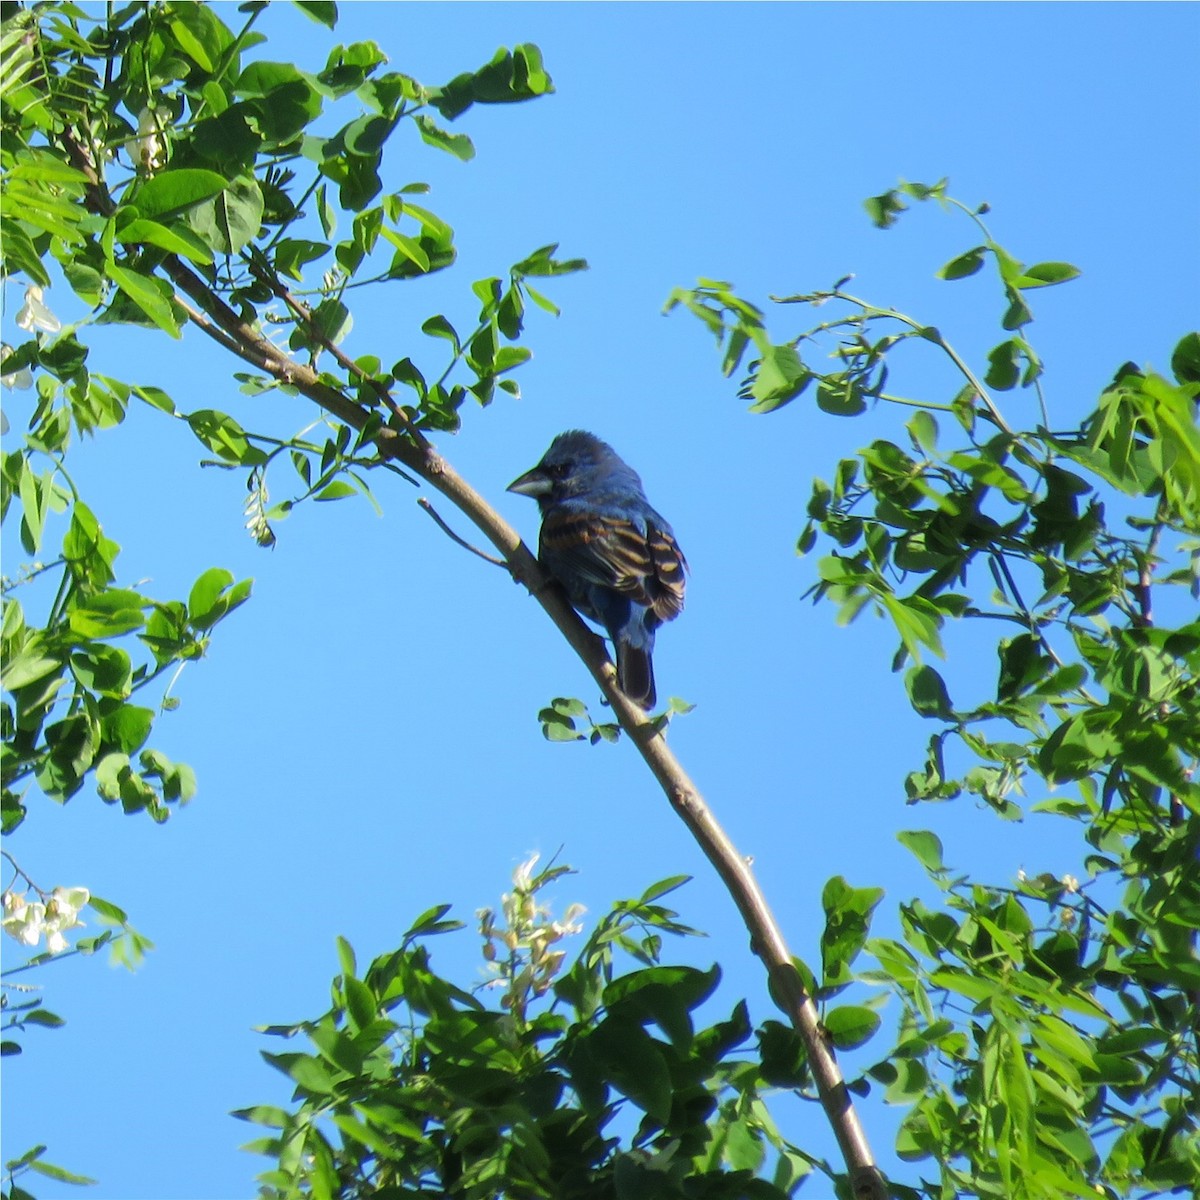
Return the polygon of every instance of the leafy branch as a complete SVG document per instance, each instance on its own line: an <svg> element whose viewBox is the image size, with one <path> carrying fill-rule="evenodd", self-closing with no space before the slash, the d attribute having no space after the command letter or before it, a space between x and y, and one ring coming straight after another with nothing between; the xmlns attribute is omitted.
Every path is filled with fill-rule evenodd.
<svg viewBox="0 0 1200 1200"><path fill-rule="evenodd" d="M494 278L475 285L482 312L474 332L462 339L445 318L430 319L423 330L450 343L450 362L431 384L407 359L385 372L375 360L351 359L337 347L349 320L339 298L382 237L396 252L385 278L404 278L438 269L453 260L448 226L400 194L373 208L379 155L409 103L430 104L451 120L472 104L524 99L550 90L535 47L500 53L482 70L431 91L400 75L370 77L383 58L368 48L314 77L278 64L252 64L235 74L238 39L213 25L209 9L175 10L189 37L170 27L199 71L187 68L181 91L194 101L188 122L149 123L137 151L144 168L114 191L106 183L98 148L114 140L95 120L60 119L49 133L75 174L42 187L39 198L61 238L87 250L76 256L73 284L88 289L79 263L94 271L97 300L102 280L116 286L109 306L123 319L150 323L177 337L182 319L281 387L304 396L373 446L381 463L397 465L441 494L475 526L529 590L583 661L662 789L730 891L767 973L771 994L803 1038L816 1088L850 1171L852 1193L861 1200L881 1200L884 1186L811 996L753 874L666 743L660 728L620 692L606 651L548 579L515 532L432 445L426 431L454 429L466 394L488 404L495 388L516 391L503 376L528 358L528 350L501 344L520 335L526 298L552 312L555 306L527 280L577 271L584 263L554 258L555 247L544 247L511 269L507 287ZM337 244L338 273L327 275L320 303L310 307L283 281L329 246L277 235L301 216L287 192L292 177L279 166L297 156L297 135L319 110L321 96L353 91L369 99L376 111L352 122L325 144L321 184L302 189L301 204L315 199L323 232L330 239L335 221L324 181L337 184L342 206L356 212L351 237ZM251 469L251 527L262 540L265 514L253 500L267 456L233 420L220 413L192 413L187 423L223 460ZM280 348L258 327L257 305L281 299L293 328L288 350ZM99 239L68 223L55 189L76 193L101 230ZM422 138L462 157L469 143L416 116ZM134 38L122 42L115 31L109 54L124 49L123 71L149 69ZM451 373L462 364L476 376L470 387L450 383ZM415 239L395 226L405 213L415 218L422 231ZM216 86L235 102L219 114L212 107ZM399 384L412 390L416 403L402 404L393 389ZM330 355L340 374L317 369L320 354ZM239 261L247 277L229 275L229 262ZM24 254L35 271L38 254L31 244ZM222 84L202 59L228 73ZM254 143L229 114L247 121ZM58 95L53 103L69 112L68 100ZM260 241L260 227L279 226Z"/></svg>

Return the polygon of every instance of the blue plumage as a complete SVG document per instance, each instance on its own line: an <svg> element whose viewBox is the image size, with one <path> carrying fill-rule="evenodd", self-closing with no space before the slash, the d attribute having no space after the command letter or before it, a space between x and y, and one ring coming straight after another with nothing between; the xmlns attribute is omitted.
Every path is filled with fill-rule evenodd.
<svg viewBox="0 0 1200 1200"><path fill-rule="evenodd" d="M657 703L652 658L656 628L683 611L686 561L676 543L670 524L647 502L639 476L603 441L584 431L569 431L557 436L538 465L514 481L507 490L536 498L542 517L538 557L546 571L561 583L575 609L604 627L613 643L620 687L628 696L647 710Z"/></svg>

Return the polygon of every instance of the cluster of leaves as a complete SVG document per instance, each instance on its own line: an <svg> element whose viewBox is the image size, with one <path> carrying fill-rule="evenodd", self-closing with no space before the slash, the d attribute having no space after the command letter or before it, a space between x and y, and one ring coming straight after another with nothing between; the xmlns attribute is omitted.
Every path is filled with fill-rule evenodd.
<svg viewBox="0 0 1200 1200"><path fill-rule="evenodd" d="M416 280L448 267L456 258L453 229L419 200L430 188L416 181L385 190L383 152L398 131L413 129L423 142L465 161L475 153L468 137L444 127L476 104L518 103L553 91L535 45L502 49L484 66L432 88L392 69L373 41L334 46L320 71L250 56L266 39L256 27L267 5L253 0L238 7L238 29L221 19L235 11L185 0L83 8L68 2L23 6L5 0L0 13L0 269L5 280L23 277L41 319L18 323L30 336L1 354L0 374L36 389L21 444L4 456L1 475L6 538L16 531L29 562L4 583L3 828L9 834L22 822L29 788L64 802L91 780L105 800L160 820L195 791L192 771L148 744L157 713L176 706L170 688L183 665L204 655L214 626L248 597L250 585L215 567L199 576L187 600L159 600L116 582L116 544L77 491L65 464L73 436L94 436L121 424L131 402L141 402L186 427L210 455L201 465L247 472L246 526L261 546L275 543L274 524L300 503L371 494L366 469L402 470L377 455L372 439L386 421L405 434L456 430L467 397L484 406L499 393L519 394L511 373L531 356L520 340L528 303L555 314L555 304L529 282L583 269L548 245L473 287L479 318L462 332L442 313L419 326L445 354L435 371L407 356L388 369L374 356L352 359L338 349L351 329L351 288ZM89 368L89 327L116 323L156 329L176 339L189 321L250 364L238 378L246 396L289 387L285 365L302 359L367 419L357 430L325 415L299 432L252 429L215 407L185 413L161 388L114 379ZM78 942L74 952L89 953L112 937L113 952L133 961L148 945L110 904L103 913L125 930ZM41 302L41 289L65 282L82 317L64 327ZM29 1171L66 1179L37 1146L8 1165L10 1179ZM292 497L272 503L267 480L279 462L300 485ZM295 9L332 30L338 11L328 0L299 0ZM41 1004L30 1002L14 1020L37 1023ZM166 685L156 707L137 702L156 685ZM67 524L59 545L51 521L59 513Z"/></svg>
<svg viewBox="0 0 1200 1200"><path fill-rule="evenodd" d="M4 660L3 687L11 698L0 705L3 832L11 833L25 818L24 793L33 782L45 796L63 803L77 792L92 772L101 797L129 812L145 811L158 822L167 819L170 802L187 801L196 789L192 769L147 746L157 710L135 702L137 695L204 654L213 628L250 595L250 580L235 583L230 572L215 567L200 575L186 600L158 601L133 588L116 587L115 563L120 547L106 534L67 476L59 447L49 447L31 432L22 447L4 455L0 480L0 512L6 520L16 498L22 546L33 557L41 552L47 514L57 509L70 511L58 554L51 563L36 562L16 579L5 579L0 645ZM30 625L15 590L38 579L37 596L46 592L44 578L57 575L58 585L39 624ZM164 691L159 710L173 703Z"/></svg>
<svg viewBox="0 0 1200 1200"><path fill-rule="evenodd" d="M214 410L181 415L160 391L150 401L185 422L226 468L249 468L248 527L262 545L273 544L272 524L304 499L333 500L370 491L360 468L378 463L364 448L387 418L411 429L455 430L467 396L487 405L499 389L519 393L508 374L531 356L519 339L527 301L555 313L555 305L527 281L583 269L582 260L557 260L554 245L541 248L510 268L507 279L487 278L474 284L481 307L476 328L461 335L442 313L423 322L423 332L448 344L448 362L432 380L407 356L388 368L371 355L353 361L335 349L352 328L348 289L427 276L452 264L456 256L453 231L438 215L412 199L430 189L417 181L385 194L380 172L385 147L401 128L413 126L426 143L466 160L475 153L467 134L447 132L432 114L454 120L474 104L517 103L553 91L535 45L500 51L481 69L432 88L387 67L387 58L373 41L335 46L318 73L289 64L242 58L265 39L254 27L266 5L244 4L245 22L235 34L210 6L169 2L112 9L99 21L69 3L19 11L5 22L6 66L3 106L4 269L48 286L52 261L99 323L116 321L157 327L176 338L189 315L214 325L212 302L219 299L223 317L255 332L287 337L289 352L337 358L321 378L379 413L348 449L352 432L335 423L325 441L248 432L232 415ZM303 487L298 497L270 506L266 471L280 458L293 464ZM357 101L356 113L329 137L310 130L347 97ZM177 289L181 273L192 276L210 299L204 318ZM283 385L278 378L248 372L239 377L250 395ZM337 14L333 4L300 4L305 13L332 28ZM96 378L86 403L112 407L111 384ZM41 361L29 344L11 360L12 368ZM388 398L396 384L412 394L412 404L397 405ZM57 358L81 356L77 342L68 337ZM460 367L469 381L450 381Z"/></svg>
<svg viewBox="0 0 1200 1200"><path fill-rule="evenodd" d="M265 1197L423 1195L556 1197L779 1197L791 1195L814 1165L777 1131L762 1098L772 1084L795 1085L806 1073L791 1030L772 1022L758 1032L759 1053L734 1057L753 1032L743 1002L728 1019L697 1029L693 1014L716 988L720 971L661 964L663 934L694 934L660 900L684 881L678 877L655 884L639 898L621 902L599 922L576 958L546 994L513 998L511 979L503 1006L488 1005L489 988L468 992L435 973L424 938L462 927L440 906L421 916L397 950L379 957L360 976L351 947L339 942L341 972L333 984L333 1006L317 1020L265 1030L286 1037L304 1034L312 1050L264 1056L296 1085L293 1107L257 1106L237 1114L274 1131L246 1148L272 1156L277 1165L260 1177ZM530 895L565 871L558 866L531 881ZM634 970L617 971L617 953L635 960Z"/></svg>
<svg viewBox="0 0 1200 1200"><path fill-rule="evenodd" d="M1195 1125L1197 1070L1195 1007L1196 963L1172 905L1162 903L1161 894L1180 885L1187 905L1195 907L1194 863L1168 865L1166 880L1131 882L1120 906L1108 911L1072 877L1037 876L1008 887L986 887L950 872L936 835L925 831L902 835L945 896L945 909L914 901L900 906L904 940L870 939L865 947L879 967L861 972L863 982L884 986L903 1003L895 1046L856 1086L882 1085L890 1103L910 1105L896 1143L902 1159L936 1161L941 1179L927 1190L988 1196L1141 1195L1192 1189L1200 1178L1200 1144ZM1184 853L1181 832L1170 850Z"/></svg>
<svg viewBox="0 0 1200 1200"><path fill-rule="evenodd" d="M1021 795L1033 795L1032 811L1069 818L1081 832L1081 885L1069 876L995 887L949 878L933 834L907 835L946 896L946 908L904 907L905 942L874 942L879 968L864 977L901 997L905 1011L896 1045L860 1086L882 1081L889 1099L913 1105L899 1140L903 1157L937 1161L941 1179L928 1192L1038 1197L1164 1190L1200 1182L1195 1116L1200 1077L1197 1036L1200 815L1200 628L1189 600L1200 594L1200 335L1188 333L1173 351L1172 380L1126 363L1075 429L1052 429L1042 385L1043 364L1027 337L1030 290L1067 281L1079 272L1066 263L1023 264L994 241L981 216L947 195L944 183L904 184L866 204L878 226L891 226L910 200L934 200L969 216L983 239L937 272L951 282L994 264L1003 296L1002 339L977 374L936 327L834 288L781 299L781 304L838 305L839 313L780 345L770 339L762 311L716 280L671 296L716 333L727 376L754 352L741 392L757 413L775 411L812 388L823 412L853 418L881 400L916 409L897 440L879 439L837 464L831 482L815 480L798 551L826 543L812 594L835 603L841 624L870 609L891 619L901 642L895 658L915 712L938 723L924 765L905 781L910 804L973 794L1006 820L1022 819ZM921 654L945 656L942 635L949 618L1017 626L999 645L995 694L974 705L955 705L945 679ZM905 341L933 345L962 378L958 393L927 402L895 394L888 388L892 351ZM995 396L1016 388L1035 394L1044 420L1032 430L1010 426ZM1160 623L1161 611L1183 615L1174 627ZM961 773L947 768L951 738Z"/></svg>
<svg viewBox="0 0 1200 1200"><path fill-rule="evenodd" d="M557 697L537 714L543 735L548 741L561 743L587 741L594 746L600 742L615 743L620 737L620 726L614 722L596 722L587 704L576 698ZM674 716L689 713L695 706L677 697L670 697L663 712L651 719L655 730L664 730Z"/></svg>

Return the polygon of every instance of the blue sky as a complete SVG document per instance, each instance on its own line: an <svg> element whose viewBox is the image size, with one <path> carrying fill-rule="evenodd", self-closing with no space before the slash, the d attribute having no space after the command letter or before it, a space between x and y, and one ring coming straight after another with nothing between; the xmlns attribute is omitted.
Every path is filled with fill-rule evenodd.
<svg viewBox="0 0 1200 1200"><path fill-rule="evenodd" d="M1174 341L1200 318L1194 65L1200 14L1195 5L343 4L336 41L377 40L396 68L436 85L521 40L539 44L558 93L529 105L472 110L459 121L479 152L466 166L406 135L393 149L385 186L430 182L429 204L457 230L459 265L429 280L359 294L348 350L439 366L440 346L417 329L435 311L468 326L475 313L469 285L553 241L592 270L547 286L563 315L530 319L521 398L470 411L443 453L533 541L535 506L502 490L565 428L591 428L640 470L652 502L671 520L692 567L686 614L659 634L658 689L698 706L672 728L670 742L758 873L796 954L815 958L826 878L886 887L879 928L889 929L896 904L928 889L895 831L931 827L944 839L947 862L990 878L1078 869L1077 852L1047 817L1005 826L967 799L916 811L904 807L903 776L921 763L928 734L889 668L895 637L872 617L838 629L833 610L800 602L816 564L793 554L812 477L901 421L886 410L850 424L800 402L773 416L750 416L720 372L710 336L689 316L660 314L669 291L703 276L731 279L749 299L819 288L852 271L858 293L936 324L976 363L998 339L999 298L987 279L940 283L933 271L978 240L967 222L924 205L886 234L871 227L860 203L898 180L950 178L954 196L991 203L995 237L1023 260L1064 259L1083 269L1080 280L1032 296L1054 422L1068 425L1128 358L1166 369ZM551 746L541 739L535 713L554 695L596 699L594 687L534 602L498 572L457 548L416 508L413 488L380 479L381 520L361 501L305 506L280 526L274 551L258 550L242 529L243 478L195 466L205 453L183 425L135 408L125 423L71 452L79 489L123 550L118 575L160 597L180 596L213 564L256 579L253 599L217 631L209 657L185 670L154 742L198 771L200 794L163 828L110 810L86 788L62 810L39 797L9 849L42 886L81 884L122 905L159 947L136 976L76 958L37 975L66 1028L29 1034L23 1057L5 1060L4 1157L46 1140L53 1160L100 1179L95 1200L223 1200L249 1195L263 1162L235 1149L255 1134L227 1111L287 1095L251 1027L314 1016L326 1006L339 933L366 959L393 946L419 911L445 901L464 919L496 900L527 851L556 852L579 870L556 894L598 912L668 874L695 874L677 906L709 939L677 947L680 960L724 966L719 1008L747 996L759 1021L772 1013L732 906L630 747ZM193 330L178 344L148 330L94 330L92 368L169 391L180 409L222 408L250 428L299 430L314 414L295 400L239 395L230 365ZM318 69L335 38L282 4L265 16L266 56ZM954 695L982 694L994 681L994 652L955 630L947 675ZM467 931L435 944L435 964L465 983L482 976L477 936ZM942 369L911 355L904 393L945 398ZM867 1109L877 1149L887 1163L893 1115ZM795 1139L832 1150L807 1110ZM6 285L6 342L22 287ZM27 394L4 397L19 431ZM39 1198L82 1194L39 1179ZM62 286L46 297L66 317L74 312ZM5 529L6 574L22 556ZM794 330L787 311L771 315L778 336Z"/></svg>

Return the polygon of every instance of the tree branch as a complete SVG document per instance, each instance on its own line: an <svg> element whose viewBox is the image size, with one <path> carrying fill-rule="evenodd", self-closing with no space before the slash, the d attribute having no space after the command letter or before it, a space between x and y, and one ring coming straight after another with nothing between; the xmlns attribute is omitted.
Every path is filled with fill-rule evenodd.
<svg viewBox="0 0 1200 1200"><path fill-rule="evenodd" d="M849 1168L855 1200L883 1200L887 1193L839 1068L825 1037L813 999L806 993L781 930L752 872L653 723L617 686L615 669L604 649L547 576L516 532L426 441L421 447L394 429L383 428L376 438L382 456L395 457L451 501L503 555L516 579L525 584L585 664L676 811L718 873L735 902L751 936L751 946L766 968L771 995L803 1038L820 1098ZM311 369L289 360L285 380L352 427L362 429L369 412L322 383ZM283 371L268 363L264 368L284 379Z"/></svg>
<svg viewBox="0 0 1200 1200"><path fill-rule="evenodd" d="M652 721L617 686L616 671L605 650L548 577L513 528L464 480L409 421L389 393L384 401L405 427L383 426L373 436L381 457L399 461L457 507L500 552L517 581L524 583L588 669L674 808L718 873L734 901L749 932L751 948L766 968L770 994L803 1039L821 1102L847 1165L854 1200L886 1200L887 1190L811 997L807 994L781 930L751 870ZM159 265L176 287L193 301L204 318L196 325L220 344L301 393L351 428L363 431L374 413L321 379L313 368L295 361L247 323L181 259L168 253ZM61 134L70 160L88 177L87 200L93 211L110 214L114 207L87 150L70 129ZM354 377L362 374L356 364L329 346L341 365ZM308 316L307 331L313 340L327 344ZM284 297L300 320L307 306Z"/></svg>

